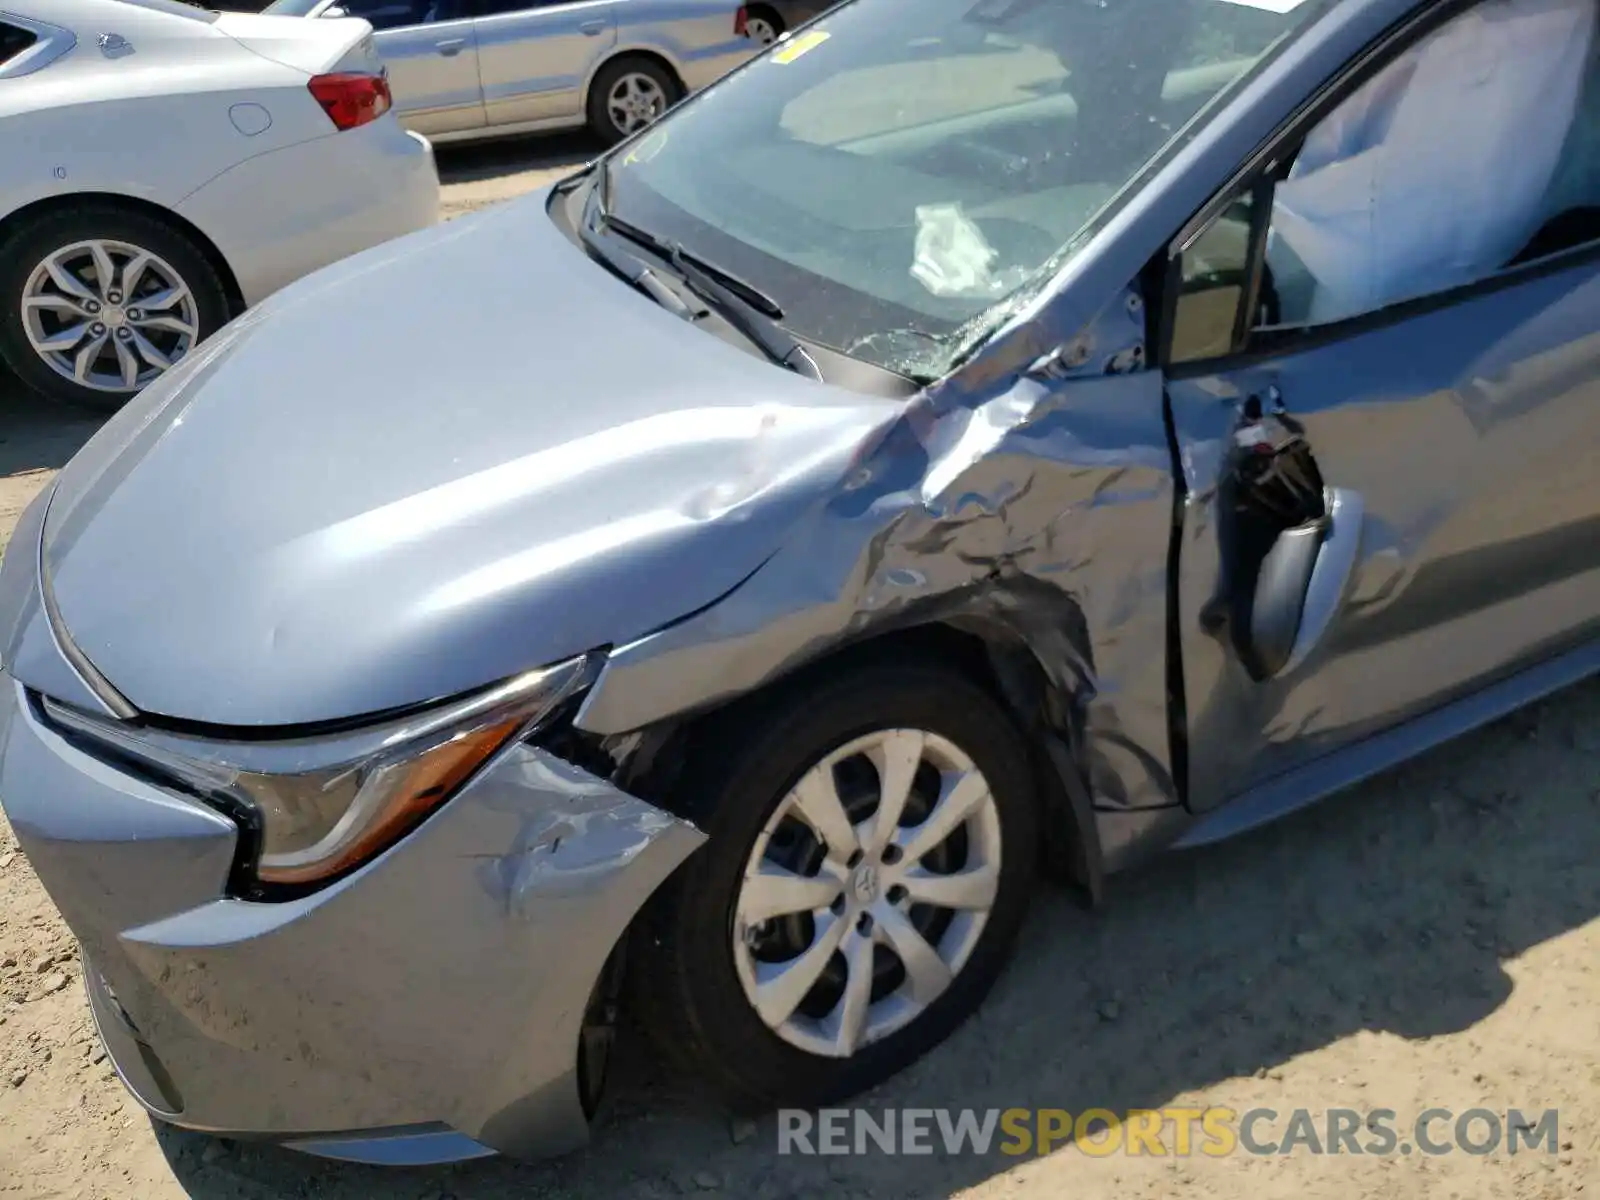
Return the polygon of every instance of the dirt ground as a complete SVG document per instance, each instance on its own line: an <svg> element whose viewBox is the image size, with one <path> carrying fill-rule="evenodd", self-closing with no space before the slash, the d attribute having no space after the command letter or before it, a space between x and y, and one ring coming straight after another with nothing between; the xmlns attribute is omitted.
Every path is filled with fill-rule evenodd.
<svg viewBox="0 0 1600 1200"><path fill-rule="evenodd" d="M93 1038L72 940L0 819L0 1194L61 1197L525 1200L534 1197L656 1197L723 1193L749 1200L795 1197L1085 1197L1417 1198L1566 1197L1600 1194L1600 871L1600 684L1591 684L1315 810L1229 845L1188 853L1112 881L1105 911L1087 915L1053 890L1041 895L1016 962L982 1012L932 1057L859 1103L870 1108L1187 1107L1395 1110L1401 1130L1426 1108L1559 1111L1558 1152L1371 1156L1093 1156L1074 1146L1043 1156L779 1156L775 1120L733 1124L662 1073L636 1040L624 1044L624 1088L590 1150L558 1163L524 1167L499 1161L397 1173L329 1164L267 1146L238 1145L156 1128L123 1092ZM95 428L25 402L0 378L0 542L25 503ZM442 156L451 215L528 189L593 152L580 141L511 144Z"/></svg>

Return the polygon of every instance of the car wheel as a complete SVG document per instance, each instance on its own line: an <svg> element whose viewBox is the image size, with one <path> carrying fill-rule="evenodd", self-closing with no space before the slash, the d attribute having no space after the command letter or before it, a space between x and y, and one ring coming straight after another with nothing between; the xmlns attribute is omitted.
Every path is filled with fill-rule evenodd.
<svg viewBox="0 0 1600 1200"><path fill-rule="evenodd" d="M229 303L221 280L193 239L165 221L115 206L94 204L48 212L16 229L0 246L0 356L22 380L49 399L113 411L171 367L229 319Z"/></svg>
<svg viewBox="0 0 1600 1200"><path fill-rule="evenodd" d="M609 145L619 142L651 124L679 99L682 89L669 70L654 61L638 57L625 57L609 64L598 73L591 87L589 101L589 124L594 133Z"/></svg>
<svg viewBox="0 0 1600 1200"><path fill-rule="evenodd" d="M763 6L749 9L746 19L746 36L758 44L765 46L775 43L785 30L783 21L775 12Z"/></svg>
<svg viewBox="0 0 1600 1200"><path fill-rule="evenodd" d="M708 843L662 888L646 911L632 981L643 1022L673 1054L739 1108L817 1107L863 1091L899 1071L945 1039L982 1002L1004 965L1025 913L1037 862L1038 814L1027 744L986 691L938 666L890 662L782 693L700 732L677 791L681 808L708 834Z"/></svg>

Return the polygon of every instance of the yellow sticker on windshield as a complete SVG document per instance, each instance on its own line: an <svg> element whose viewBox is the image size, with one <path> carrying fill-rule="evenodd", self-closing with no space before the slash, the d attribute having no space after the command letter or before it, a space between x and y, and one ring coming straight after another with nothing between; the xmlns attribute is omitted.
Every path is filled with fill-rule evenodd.
<svg viewBox="0 0 1600 1200"><path fill-rule="evenodd" d="M791 63L830 38L831 34L820 30L812 30L797 36L786 39L772 52L772 61L781 64Z"/></svg>

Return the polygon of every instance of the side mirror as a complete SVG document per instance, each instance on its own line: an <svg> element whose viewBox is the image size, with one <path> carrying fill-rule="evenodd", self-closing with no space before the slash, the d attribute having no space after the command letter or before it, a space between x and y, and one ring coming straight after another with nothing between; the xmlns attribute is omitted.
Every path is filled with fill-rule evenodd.
<svg viewBox="0 0 1600 1200"><path fill-rule="evenodd" d="M344 18L350 15L347 9L340 5L333 5L322 12L321 16L325 18Z"/></svg>
<svg viewBox="0 0 1600 1200"><path fill-rule="evenodd" d="M1248 630L1246 667L1257 680L1265 680L1279 675L1290 665L1301 629L1312 578L1329 525L1325 518L1283 531L1263 560L1257 580Z"/></svg>
<svg viewBox="0 0 1600 1200"><path fill-rule="evenodd" d="M1364 508L1360 495L1345 489L1329 488L1324 517L1282 533L1261 565L1253 599L1249 631L1250 661L1246 665L1258 680L1273 678L1293 670L1315 649L1335 619L1358 557Z"/></svg>
<svg viewBox="0 0 1600 1200"><path fill-rule="evenodd" d="M1222 556L1220 590L1201 618L1208 629L1227 632L1240 664L1255 682L1264 682L1292 672L1320 646L1340 611L1359 556L1365 507L1360 493L1326 484L1303 427L1284 409L1275 385L1266 389L1272 408L1266 413L1260 396L1250 395L1241 403L1230 459L1217 488L1218 541Z"/></svg>

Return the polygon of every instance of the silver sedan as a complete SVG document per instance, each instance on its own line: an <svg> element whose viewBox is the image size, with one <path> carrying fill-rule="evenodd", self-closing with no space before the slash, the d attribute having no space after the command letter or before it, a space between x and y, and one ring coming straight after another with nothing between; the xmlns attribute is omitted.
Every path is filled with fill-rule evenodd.
<svg viewBox="0 0 1600 1200"><path fill-rule="evenodd" d="M401 123L436 142L589 127L607 143L616 143L649 123L679 99L698 90L753 56L761 45L744 34L745 12L732 0L276 0L264 12L317 18L360 17L373 24L380 53L388 66Z"/></svg>

